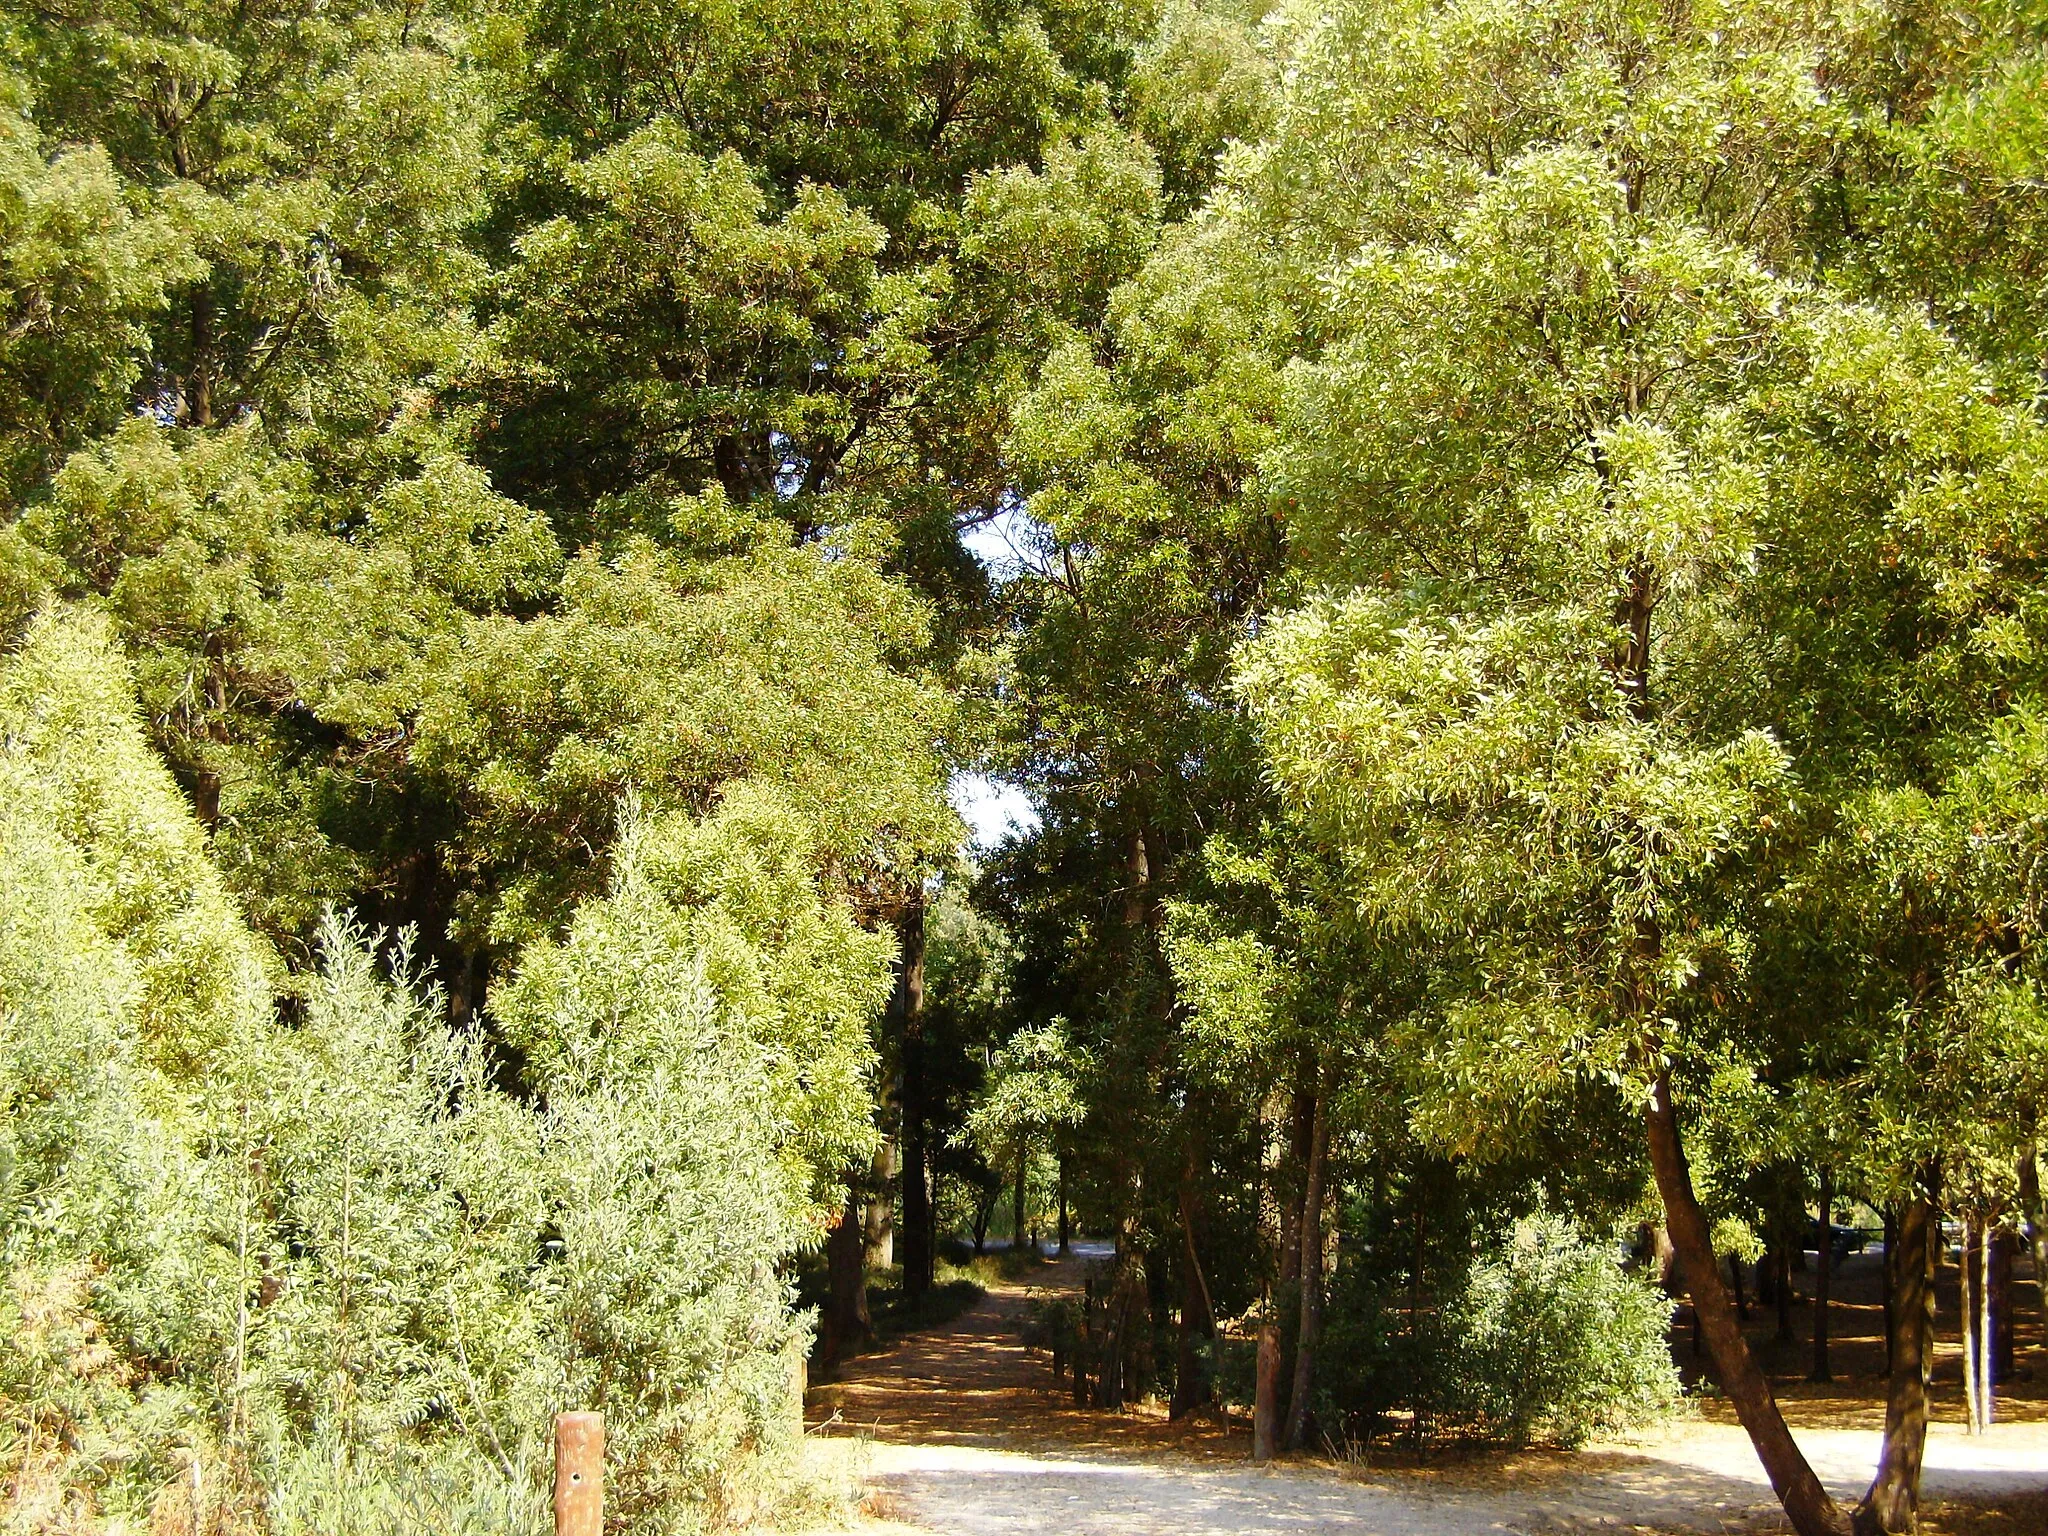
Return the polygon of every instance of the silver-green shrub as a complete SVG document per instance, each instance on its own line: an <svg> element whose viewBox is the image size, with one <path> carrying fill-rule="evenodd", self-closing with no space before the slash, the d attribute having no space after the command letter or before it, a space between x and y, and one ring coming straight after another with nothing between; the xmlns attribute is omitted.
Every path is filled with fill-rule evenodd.
<svg viewBox="0 0 2048 1536"><path fill-rule="evenodd" d="M685 1532L764 1511L787 1485L800 1437L794 1386L808 1328L793 1312L782 1262L823 1230L814 1172L863 1151L866 1020L888 984L887 946L818 895L799 817L772 792L736 792L713 817L638 817L619 850L610 892L580 910L562 942L533 945L497 1011L531 1068L524 1092L504 1091L480 1036L453 1031L397 945L328 919L317 972L290 980L234 911L177 788L143 741L127 676L97 618L56 609L0 667L0 1260L0 1465L17 1490L11 1514L36 1529L129 1530L148 1522L309 1534L543 1530L549 1425L564 1406L603 1408L610 1422L611 1504L636 1532Z"/></svg>

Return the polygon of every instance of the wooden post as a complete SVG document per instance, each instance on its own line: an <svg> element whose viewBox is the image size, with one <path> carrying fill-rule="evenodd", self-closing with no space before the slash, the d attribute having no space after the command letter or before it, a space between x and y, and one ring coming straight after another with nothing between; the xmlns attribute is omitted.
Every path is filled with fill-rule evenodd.
<svg viewBox="0 0 2048 1536"><path fill-rule="evenodd" d="M601 1412L568 1412L557 1416L554 1497L556 1536L603 1536L603 1500L604 1425Z"/></svg>
<svg viewBox="0 0 2048 1536"><path fill-rule="evenodd" d="M1280 1329L1276 1322L1266 1322L1259 1328L1255 1381L1253 1461L1268 1462L1277 1454L1280 1425L1279 1389L1282 1365Z"/></svg>

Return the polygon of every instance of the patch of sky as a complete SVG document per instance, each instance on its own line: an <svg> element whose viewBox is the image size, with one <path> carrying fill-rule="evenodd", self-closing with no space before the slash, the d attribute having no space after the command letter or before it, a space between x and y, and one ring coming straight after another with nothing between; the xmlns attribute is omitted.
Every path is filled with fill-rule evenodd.
<svg viewBox="0 0 2048 1536"><path fill-rule="evenodd" d="M983 774L962 772L954 774L948 786L949 801L968 827L972 848L989 851L1014 838L1028 835L1040 825L1039 813L1024 791L1013 785Z"/></svg>
<svg viewBox="0 0 2048 1536"><path fill-rule="evenodd" d="M998 585L1043 566L1050 530L1030 515L1021 499L1006 493L993 514L964 528L959 535L962 545L979 561Z"/></svg>

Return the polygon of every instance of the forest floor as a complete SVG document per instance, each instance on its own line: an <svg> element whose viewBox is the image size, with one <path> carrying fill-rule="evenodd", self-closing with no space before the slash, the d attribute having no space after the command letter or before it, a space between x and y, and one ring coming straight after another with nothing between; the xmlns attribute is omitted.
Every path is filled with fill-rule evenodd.
<svg viewBox="0 0 2048 1536"><path fill-rule="evenodd" d="M1025 1350L1019 1330L1033 1298L1079 1289L1095 1247L1083 1251L990 1293L950 1324L856 1359L808 1396L811 1452L821 1470L857 1485L863 1530L989 1536L1065 1533L1087 1536L1238 1536L1243 1533L1487 1536L1575 1531L1730 1533L1782 1529L1782 1517L1747 1440L1722 1401L1705 1399L1698 1413L1639 1440L1568 1451L1412 1456L1375 1452L1360 1460L1295 1459L1267 1468L1249 1466L1249 1427L1241 1420L1170 1423L1153 1404L1114 1413L1077 1408L1054 1384L1048 1359ZM1927 1445L1925 1530L1933 1536L2037 1536L2048 1531L2048 1350L2021 1351L2021 1379L2000 1390L2001 1420L1985 1438L1962 1434L1958 1347L1950 1339L1936 1370L1936 1420ZM1862 1292L1875 1289L1876 1262L1859 1255L1846 1265L1833 1318L1835 1384L1816 1388L1798 1377L1810 1356L1800 1306L1793 1345L1773 1345L1774 1311L1755 1307L1756 1344L1810 1460L1838 1498L1853 1499L1867 1481L1877 1453L1882 1353ZM1691 1364L1683 1313L1673 1339L1681 1364Z"/></svg>

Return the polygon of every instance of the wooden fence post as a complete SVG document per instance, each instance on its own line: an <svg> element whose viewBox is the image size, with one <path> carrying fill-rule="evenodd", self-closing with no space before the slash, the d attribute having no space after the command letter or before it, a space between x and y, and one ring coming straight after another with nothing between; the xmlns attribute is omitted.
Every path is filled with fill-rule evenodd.
<svg viewBox="0 0 2048 1536"><path fill-rule="evenodd" d="M1282 1362L1280 1329L1277 1323L1269 1321L1259 1327L1255 1373L1253 1460L1257 1462L1271 1461L1277 1453L1280 1424L1279 1392Z"/></svg>
<svg viewBox="0 0 2048 1536"><path fill-rule="evenodd" d="M554 1484L555 1536L602 1536L604 1522L603 1505L604 1424L601 1412L567 1412L557 1416L555 1431L556 1450Z"/></svg>

